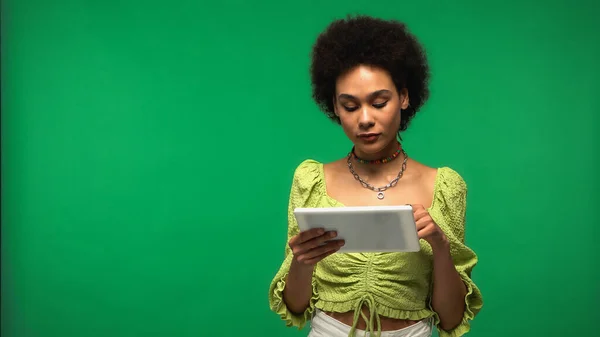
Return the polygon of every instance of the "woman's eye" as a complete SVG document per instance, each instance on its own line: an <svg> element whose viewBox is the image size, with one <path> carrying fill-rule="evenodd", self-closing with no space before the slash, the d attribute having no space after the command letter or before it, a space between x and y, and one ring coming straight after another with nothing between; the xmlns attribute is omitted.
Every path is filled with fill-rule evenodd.
<svg viewBox="0 0 600 337"><path fill-rule="evenodd" d="M376 103L372 105L376 108L382 108L386 106L388 102L387 101L382 103Z"/></svg>
<svg viewBox="0 0 600 337"><path fill-rule="evenodd" d="M352 107L344 106L344 109L349 112L352 112L358 109L358 107L354 106Z"/></svg>

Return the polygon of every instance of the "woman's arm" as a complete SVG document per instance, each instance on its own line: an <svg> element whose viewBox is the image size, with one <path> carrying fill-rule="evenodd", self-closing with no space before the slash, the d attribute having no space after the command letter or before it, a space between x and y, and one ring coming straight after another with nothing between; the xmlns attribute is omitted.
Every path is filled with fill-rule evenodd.
<svg viewBox="0 0 600 337"><path fill-rule="evenodd" d="M432 249L432 260L433 264L432 277L432 292L430 300L430 307L436 313L438 330L440 337L447 337L460 336L470 331L470 323L482 308L483 304L481 292L471 278L471 273L478 261L476 253L465 245L466 204L467 188L466 183L456 171L449 169L443 169L440 173L437 191L433 203L437 206L426 209L420 205L414 206L415 216L419 237L427 241Z"/></svg>
<svg viewBox="0 0 600 337"><path fill-rule="evenodd" d="M319 229L313 229L300 233L292 238L289 242L289 247L293 256L283 293L284 301L292 313L299 314L305 311L308 306L313 293L312 284L312 277L314 269L314 265L326 257L338 251L344 243L343 240L333 240L338 234L334 232L326 232L321 228Z"/></svg>
<svg viewBox="0 0 600 337"><path fill-rule="evenodd" d="M314 268L310 266L303 265L297 262L293 258L286 281L286 285L283 292L284 301L292 313L298 315L304 312L309 305L309 302L312 296L312 276Z"/></svg>
<svg viewBox="0 0 600 337"><path fill-rule="evenodd" d="M461 323L465 309L465 297L467 293L467 289L455 267L450 251L448 240L444 240L434 246L432 244L433 254L433 283L432 308L437 312L440 319L439 327L444 330L449 330L453 329Z"/></svg>
<svg viewBox="0 0 600 337"><path fill-rule="evenodd" d="M438 314L440 320L439 327L447 331L455 328L461 323L465 310L465 297L467 293L466 286L457 271L451 254L449 241L444 232L433 220L431 216L425 208L421 205L412 205L417 227L419 238L426 240L431 246L433 253L433 283L432 306L433 310Z"/></svg>

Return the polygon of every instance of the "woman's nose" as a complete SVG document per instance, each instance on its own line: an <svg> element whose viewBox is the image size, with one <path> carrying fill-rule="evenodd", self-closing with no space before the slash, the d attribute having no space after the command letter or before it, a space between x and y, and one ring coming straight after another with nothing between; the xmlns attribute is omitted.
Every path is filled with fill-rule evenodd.
<svg viewBox="0 0 600 337"><path fill-rule="evenodd" d="M359 127L362 129L367 129L373 126L374 124L374 120L369 108L367 107L363 107L360 114L359 121Z"/></svg>

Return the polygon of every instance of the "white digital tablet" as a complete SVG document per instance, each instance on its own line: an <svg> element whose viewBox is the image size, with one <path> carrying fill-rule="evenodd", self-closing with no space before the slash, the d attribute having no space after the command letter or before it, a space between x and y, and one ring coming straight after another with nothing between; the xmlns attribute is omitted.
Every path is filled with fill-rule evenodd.
<svg viewBox="0 0 600 337"><path fill-rule="evenodd" d="M401 206L373 206L351 207L307 208L295 208L294 213L301 232L314 228L323 228L327 231L337 230L338 236L333 240L340 239L345 240L345 245L338 251L347 253L354 252L415 252L420 250L420 246L415 223L412 207L407 205Z"/></svg>

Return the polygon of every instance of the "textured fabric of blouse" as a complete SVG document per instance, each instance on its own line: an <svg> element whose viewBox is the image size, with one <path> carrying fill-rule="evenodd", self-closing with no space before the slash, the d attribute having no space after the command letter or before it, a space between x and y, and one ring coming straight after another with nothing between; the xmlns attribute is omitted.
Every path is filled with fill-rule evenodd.
<svg viewBox="0 0 600 337"><path fill-rule="evenodd" d="M322 260L315 266L312 281L312 297L308 307L301 315L290 312L283 299L283 292L293 255L286 241L283 261L270 285L269 300L271 310L278 314L287 326L304 327L311 318L316 308L331 312L345 312L354 311L354 326L358 321L362 306L367 306L371 315L366 318L372 332L380 331L378 324L380 316L398 319L418 320L433 317L440 337L460 337L470 330L470 322L483 306L481 293L471 278L471 272L477 261L477 256L464 242L467 184L457 172L447 167L437 169L432 205L428 209L433 220L444 232L450 243L450 250L456 269L466 286L465 309L461 323L449 332L439 328L439 317L431 307L433 255L430 245L425 240L420 240L421 250L417 252L399 253L336 253ZM288 240L300 232L293 211L297 207L345 207L327 194L324 179L323 163L312 160L305 160L295 170L290 194L288 210Z"/></svg>

